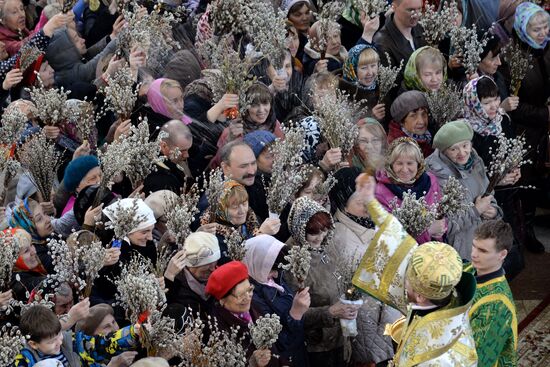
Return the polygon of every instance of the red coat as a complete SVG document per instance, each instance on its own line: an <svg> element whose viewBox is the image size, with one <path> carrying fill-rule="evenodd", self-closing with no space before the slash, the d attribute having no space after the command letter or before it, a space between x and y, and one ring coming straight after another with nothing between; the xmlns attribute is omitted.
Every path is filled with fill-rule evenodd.
<svg viewBox="0 0 550 367"><path fill-rule="evenodd" d="M403 131L400 124L392 120L389 126L389 129L387 137L388 145L394 140L401 137L408 137ZM420 141L416 140L422 151L424 158L427 158L434 150L431 145L431 142L429 143L425 141Z"/></svg>

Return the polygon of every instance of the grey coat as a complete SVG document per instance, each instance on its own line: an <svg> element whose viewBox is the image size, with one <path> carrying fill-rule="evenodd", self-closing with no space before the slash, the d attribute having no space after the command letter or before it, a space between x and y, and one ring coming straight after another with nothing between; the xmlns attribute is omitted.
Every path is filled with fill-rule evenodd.
<svg viewBox="0 0 550 367"><path fill-rule="evenodd" d="M365 363L370 362L378 363L392 358L394 354L390 336L384 336L384 331L386 324L392 323L401 316L400 312L382 303L365 294L363 306L360 309L357 316L357 322L358 334L354 339L352 345L352 355L355 362ZM352 262L363 257L367 247L376 232L372 229L366 228L355 222L338 209L335 215L335 239L334 244L340 254L345 257L345 261Z"/></svg>
<svg viewBox="0 0 550 367"><path fill-rule="evenodd" d="M116 39L111 40L102 51L98 53L89 61L83 62L82 56L68 35L66 27L55 32L49 45L46 52L46 59L55 71L55 80L57 85L66 86L78 81L83 82L90 83L94 81L96 77L96 69L99 61L107 55L112 54L116 51L117 45ZM92 54L97 52L97 49L91 48L90 50Z"/></svg>
<svg viewBox="0 0 550 367"><path fill-rule="evenodd" d="M489 184L485 167L482 160L472 148L472 154L474 161L472 167L467 171L459 169L450 159L437 149L425 160L429 171L437 177L440 187L443 187L450 176L457 178L462 185L467 189L467 201L474 203L478 196L483 195ZM448 218L448 229L447 233L448 243L455 248L463 259L471 260L471 250L475 229L482 223L483 219L480 214L473 205L466 213ZM501 218L503 213L493 197L492 204L497 210L497 218Z"/></svg>

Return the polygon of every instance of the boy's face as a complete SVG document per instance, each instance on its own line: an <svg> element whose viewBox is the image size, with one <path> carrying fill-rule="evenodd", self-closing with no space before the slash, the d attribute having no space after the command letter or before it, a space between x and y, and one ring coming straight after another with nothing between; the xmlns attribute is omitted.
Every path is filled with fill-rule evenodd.
<svg viewBox="0 0 550 367"><path fill-rule="evenodd" d="M55 355L60 353L63 339L63 335L60 331L59 334L48 338L43 339L39 342L29 341L29 345L34 349L46 355Z"/></svg>
<svg viewBox="0 0 550 367"><path fill-rule="evenodd" d="M494 238L484 239L480 239L474 238L473 241L471 257L473 266L476 270L478 274L486 274L498 270L501 266L507 254L507 250L497 251L496 246L496 241Z"/></svg>

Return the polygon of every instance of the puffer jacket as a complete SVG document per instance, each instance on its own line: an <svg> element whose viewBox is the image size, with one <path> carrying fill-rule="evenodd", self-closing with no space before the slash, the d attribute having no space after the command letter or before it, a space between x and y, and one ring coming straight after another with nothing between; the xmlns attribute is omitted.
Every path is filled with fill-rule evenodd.
<svg viewBox="0 0 550 367"><path fill-rule="evenodd" d="M344 341L339 321L330 315L328 309L339 300L339 292L335 276L336 269L339 262L338 254L328 254L327 247L333 237L333 231L329 231L324 241L319 249L311 250L311 267L304 286L309 288L311 300L310 308L304 315L304 323L305 339L308 352L313 353L330 351L343 346ZM306 197L301 197L294 202L288 219L289 229L292 236L287 242L287 246L302 246L306 244L306 226L311 217L318 212L322 211L328 213L326 209L316 202ZM287 271L283 277L295 292L299 287L298 281Z"/></svg>
<svg viewBox="0 0 550 367"><path fill-rule="evenodd" d="M96 69L98 62L106 56L115 52L117 47L117 39L111 40L104 49L90 60L86 62L82 62L82 56L68 35L66 27L55 32L49 45L46 52L46 59L55 71L55 80L57 85L66 86L78 81L83 82L90 83L96 78Z"/></svg>
<svg viewBox="0 0 550 367"><path fill-rule="evenodd" d="M361 363L373 362L378 363L392 358L394 353L391 338L383 335L386 323L393 323L396 319L400 317L400 312L380 302L369 296L365 296L363 305L358 312L357 321L358 334L352 343L352 357L354 362ZM334 247L344 256L344 260L354 261L354 259L361 259L368 245L376 232L374 229L366 228L355 222L338 209L335 214L335 236L338 240Z"/></svg>
<svg viewBox="0 0 550 367"><path fill-rule="evenodd" d="M467 171L461 170L447 157L443 153L436 149L433 154L426 159L426 164L430 172L434 174L437 178L440 186L444 186L450 176L454 177L467 189L466 200L473 203L478 196L483 195L489 183L483 162L473 148L471 154L474 160L472 167ZM468 211L459 215L447 218L448 222L447 238L449 244L455 248L463 259L471 260L471 250L474 233L476 228L481 224L483 219L473 204ZM493 197L492 204L497 210L497 215L495 219L502 218L502 211Z"/></svg>

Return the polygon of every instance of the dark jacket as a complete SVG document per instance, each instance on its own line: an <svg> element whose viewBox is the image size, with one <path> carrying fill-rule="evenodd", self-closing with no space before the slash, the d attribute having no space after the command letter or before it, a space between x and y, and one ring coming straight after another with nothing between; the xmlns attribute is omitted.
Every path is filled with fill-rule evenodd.
<svg viewBox="0 0 550 367"><path fill-rule="evenodd" d="M394 22L394 13L388 18L386 18L386 22L382 28L374 35L373 42L376 46L381 57L382 64L387 65L388 61L384 55L386 51L389 54L392 66L399 65L400 61L403 60L404 66L414 51L408 41L397 28ZM422 35L423 31L421 26L418 25L412 29L413 42L416 49L427 45Z"/></svg>
<svg viewBox="0 0 550 367"><path fill-rule="evenodd" d="M153 192L161 190L169 190L179 195L183 192L186 184L186 178L184 172L178 168L176 164L167 159L164 162L156 164L156 169L149 174L145 179L143 185L144 186L142 191L147 195Z"/></svg>
<svg viewBox="0 0 550 367"><path fill-rule="evenodd" d="M117 40L112 40L102 51L87 62L83 62L83 57L78 50L69 36L66 27L55 32L49 45L46 52L46 59L55 71L55 80L57 85L62 86L67 86L72 84L77 81L86 82L90 83L96 78L96 69L99 61L109 54L113 54L116 50L117 44Z"/></svg>
<svg viewBox="0 0 550 367"><path fill-rule="evenodd" d="M493 135L483 136L475 132L472 141L472 145L487 168L489 168L492 160L492 156L491 151L495 152L498 148L498 136ZM509 117L505 114L501 123L502 127L502 131L507 138L515 138L516 135L512 124Z"/></svg>

